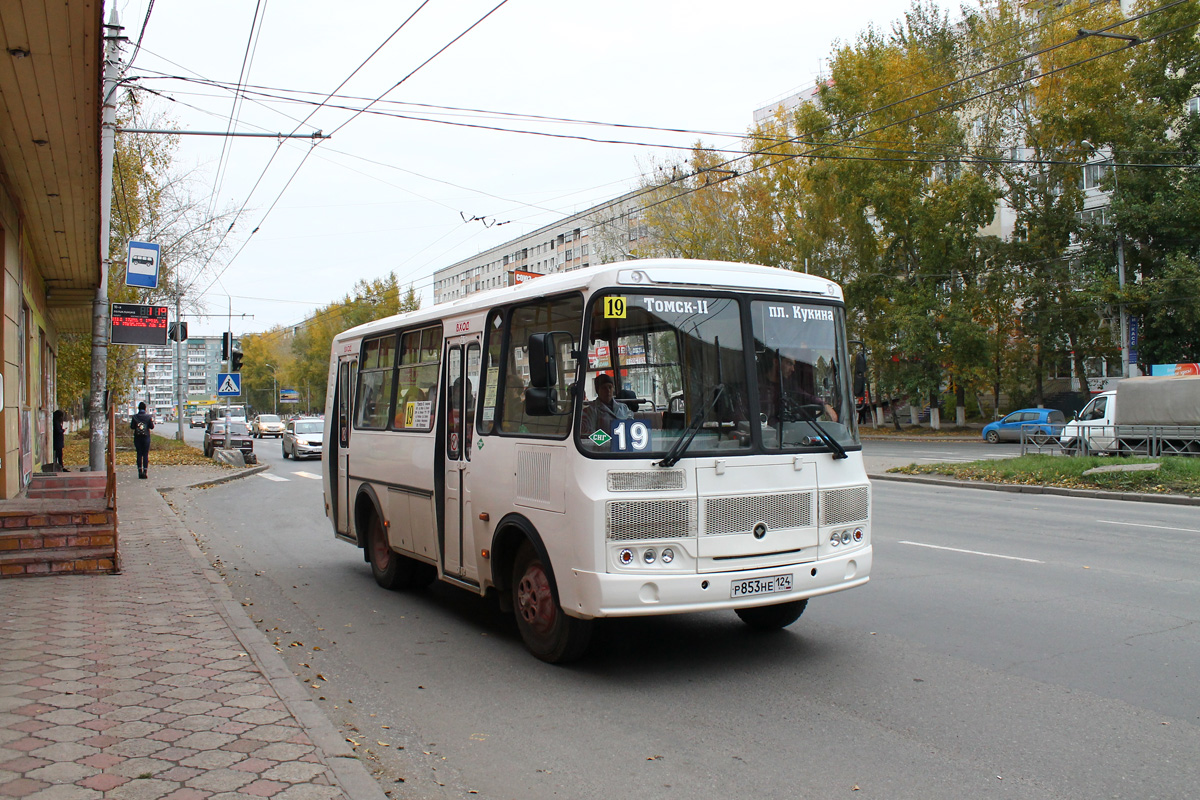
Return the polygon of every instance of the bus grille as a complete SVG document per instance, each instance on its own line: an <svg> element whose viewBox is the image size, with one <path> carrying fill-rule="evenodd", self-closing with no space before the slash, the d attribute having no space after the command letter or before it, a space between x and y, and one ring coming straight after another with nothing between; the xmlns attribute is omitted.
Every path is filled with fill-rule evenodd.
<svg viewBox="0 0 1200 800"><path fill-rule="evenodd" d="M843 489L826 490L821 492L821 525L834 525L867 520L869 515L869 486L857 486Z"/></svg>
<svg viewBox="0 0 1200 800"><path fill-rule="evenodd" d="M674 500L640 501L612 501L607 504L607 538L619 541L676 538L690 538L696 536L696 504L694 500L680 499Z"/></svg>
<svg viewBox="0 0 1200 800"><path fill-rule="evenodd" d="M705 535L751 532L757 523L763 522L771 529L806 527L813 525L813 492L801 492L761 496L729 497L708 498L705 502Z"/></svg>
<svg viewBox="0 0 1200 800"><path fill-rule="evenodd" d="M609 491L643 491L676 490L685 488L685 476L682 470L664 471L666 470L644 471L611 471L607 473L607 487Z"/></svg>

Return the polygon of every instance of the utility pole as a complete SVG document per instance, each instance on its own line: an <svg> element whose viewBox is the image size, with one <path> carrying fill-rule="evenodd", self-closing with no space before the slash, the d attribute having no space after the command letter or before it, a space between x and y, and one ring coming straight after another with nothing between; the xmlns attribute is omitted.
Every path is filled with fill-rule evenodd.
<svg viewBox="0 0 1200 800"><path fill-rule="evenodd" d="M89 462L90 471L104 470L107 433L107 411L106 404L109 301L108 288L111 217L112 177L115 144L116 104L115 97L121 70L119 44L121 28L115 3L106 30L106 58L101 136L100 207L99 251L100 259L99 281L93 305L93 332L92 339Z"/></svg>
<svg viewBox="0 0 1200 800"><path fill-rule="evenodd" d="M176 296L175 300L176 312L175 372L176 382L177 429L176 439L183 442L184 436L185 392L186 380L184 372L188 369L186 361L186 339L183 335L183 326L181 312L181 292L179 276L176 272Z"/></svg>

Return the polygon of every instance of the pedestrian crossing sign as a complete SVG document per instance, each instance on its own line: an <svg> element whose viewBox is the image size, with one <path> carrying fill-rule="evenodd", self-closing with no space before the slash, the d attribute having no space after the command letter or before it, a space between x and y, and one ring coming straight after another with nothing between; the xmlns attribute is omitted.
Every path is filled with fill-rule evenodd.
<svg viewBox="0 0 1200 800"><path fill-rule="evenodd" d="M241 374L237 372L232 373L218 373L218 396L237 396L241 394Z"/></svg>

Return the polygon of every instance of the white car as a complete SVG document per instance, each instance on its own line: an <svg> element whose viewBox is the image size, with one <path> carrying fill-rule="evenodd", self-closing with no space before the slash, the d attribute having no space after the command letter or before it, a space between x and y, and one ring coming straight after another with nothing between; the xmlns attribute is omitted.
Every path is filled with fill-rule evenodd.
<svg viewBox="0 0 1200 800"><path fill-rule="evenodd" d="M298 459L308 457L321 458L324 423L324 418L302 418L288 421L281 442L283 459L293 458Z"/></svg>
<svg viewBox="0 0 1200 800"><path fill-rule="evenodd" d="M251 434L256 438L264 438L268 436L275 437L283 437L285 426L279 415L269 414L258 414L250 425Z"/></svg>

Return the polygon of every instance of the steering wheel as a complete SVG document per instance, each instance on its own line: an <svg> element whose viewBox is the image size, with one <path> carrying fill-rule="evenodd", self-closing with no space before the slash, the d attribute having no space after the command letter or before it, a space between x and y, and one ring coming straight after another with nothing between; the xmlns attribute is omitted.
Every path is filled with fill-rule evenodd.
<svg viewBox="0 0 1200 800"><path fill-rule="evenodd" d="M799 420L810 419L814 420L824 412L824 405L820 403L809 403L796 406L788 410L794 412Z"/></svg>

